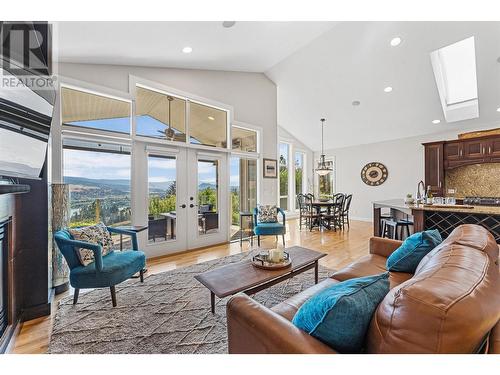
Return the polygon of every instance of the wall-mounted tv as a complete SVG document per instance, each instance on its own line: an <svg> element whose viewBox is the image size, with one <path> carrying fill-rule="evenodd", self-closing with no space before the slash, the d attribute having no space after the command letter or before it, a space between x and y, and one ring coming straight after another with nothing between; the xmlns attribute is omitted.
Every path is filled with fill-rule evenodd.
<svg viewBox="0 0 500 375"><path fill-rule="evenodd" d="M14 30L16 25L10 25L7 29L4 21L0 25L2 32L2 46L0 58L0 177L39 178L46 158L47 146L55 99L55 90L49 82L50 77L42 75L38 72L29 68L10 57L19 56L19 53L6 53L5 40L9 38L7 30ZM21 23L21 31L30 33L38 28L43 28L44 23ZM42 43L41 39L30 42L30 53L36 52L33 48L33 43ZM13 47L14 43L11 41L9 46Z"/></svg>

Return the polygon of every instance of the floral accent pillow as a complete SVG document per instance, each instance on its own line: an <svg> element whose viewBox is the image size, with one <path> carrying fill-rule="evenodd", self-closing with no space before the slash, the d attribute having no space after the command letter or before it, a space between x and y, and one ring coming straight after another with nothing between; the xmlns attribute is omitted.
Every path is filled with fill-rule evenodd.
<svg viewBox="0 0 500 375"><path fill-rule="evenodd" d="M278 213L276 205L259 205L258 208L258 212L257 221L261 223L274 223L278 221L277 218L277 213Z"/></svg>
<svg viewBox="0 0 500 375"><path fill-rule="evenodd" d="M69 231L75 240L87 242L101 245L102 249L102 256L104 256L111 252L113 248L113 241L110 233L102 222L95 225L78 228L69 229ZM94 261L94 253L91 249L78 248L77 252L80 262L83 266L87 266Z"/></svg>

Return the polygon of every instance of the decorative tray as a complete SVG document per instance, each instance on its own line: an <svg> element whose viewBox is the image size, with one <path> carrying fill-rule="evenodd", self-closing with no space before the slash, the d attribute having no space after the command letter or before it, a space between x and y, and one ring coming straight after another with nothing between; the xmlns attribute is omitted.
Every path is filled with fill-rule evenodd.
<svg viewBox="0 0 500 375"><path fill-rule="evenodd" d="M255 267L267 270L277 270L286 268L291 266L291 260L288 252L284 252L284 259L280 262L272 262L269 257L269 251L263 251L257 255L252 258L252 265Z"/></svg>

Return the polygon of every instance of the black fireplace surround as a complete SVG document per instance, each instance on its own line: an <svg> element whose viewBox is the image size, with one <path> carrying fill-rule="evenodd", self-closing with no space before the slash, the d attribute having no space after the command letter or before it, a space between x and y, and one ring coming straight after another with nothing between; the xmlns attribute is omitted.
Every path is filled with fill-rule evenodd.
<svg viewBox="0 0 500 375"><path fill-rule="evenodd" d="M7 276L8 272L7 266L8 266L7 262L8 252L7 254L8 245L7 226L9 221L0 222L0 338L7 327L8 323L8 297L7 292L8 284L8 280Z"/></svg>

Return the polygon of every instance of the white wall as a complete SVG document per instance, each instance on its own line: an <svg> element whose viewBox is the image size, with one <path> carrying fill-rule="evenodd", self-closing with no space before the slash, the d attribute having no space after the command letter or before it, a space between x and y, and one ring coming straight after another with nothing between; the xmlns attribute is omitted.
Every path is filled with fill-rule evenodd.
<svg viewBox="0 0 500 375"><path fill-rule="evenodd" d="M164 85L229 105L234 108L234 120L261 127L263 131L261 157L277 159L277 93L275 84L267 78L264 74L186 69L153 68L125 66L85 64L59 63L58 72L61 76L75 79L125 92L129 91L129 75L133 75L138 77L157 82ZM277 195L277 185L273 179L263 179L261 193L261 201L265 204L275 204Z"/></svg>
<svg viewBox="0 0 500 375"><path fill-rule="evenodd" d="M402 198L408 193L415 195L417 183L424 178L424 149L421 144L425 142L456 139L461 130L449 131L438 134L400 139L396 140L355 146L343 148L326 150L325 155L335 157L335 170L336 192L342 192L354 194L351 206L351 218L362 220L371 220L373 216L372 201ZM388 178L384 184L376 187L368 186L361 180L360 173L365 164L375 161L385 164L388 170Z"/></svg>

